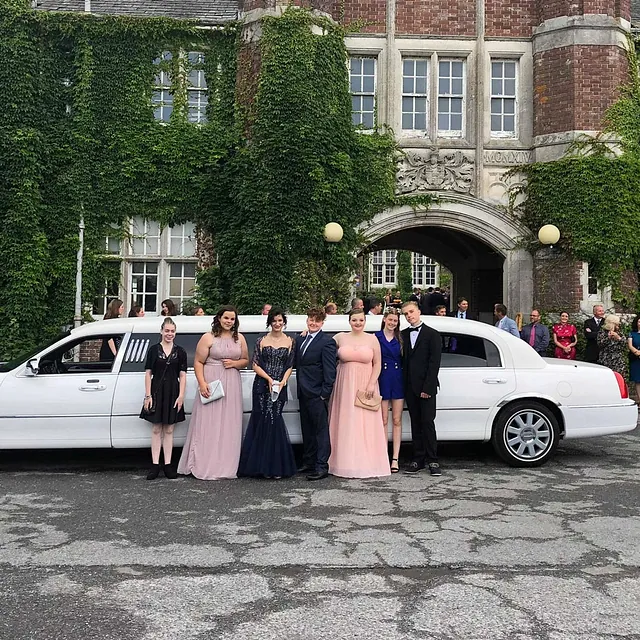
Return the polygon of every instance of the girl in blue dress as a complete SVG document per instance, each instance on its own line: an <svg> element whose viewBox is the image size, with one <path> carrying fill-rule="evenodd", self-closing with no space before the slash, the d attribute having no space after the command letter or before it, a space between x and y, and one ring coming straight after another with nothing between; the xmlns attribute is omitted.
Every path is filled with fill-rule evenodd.
<svg viewBox="0 0 640 640"><path fill-rule="evenodd" d="M631 331L628 338L629 360L629 376L631 381L635 383L636 389L636 394L639 404L640 402L640 329L639 327L640 315L636 315L631 326Z"/></svg>
<svg viewBox="0 0 640 640"><path fill-rule="evenodd" d="M388 434L388 422L389 410L391 406L392 420L392 431L393 451L391 463L391 473L397 473L399 469L398 460L402 436L402 415L404 403L403 377L401 364L402 358L402 345L400 331L400 311L394 307L388 307L384 314L381 329L375 334L380 343L382 359L382 368L379 379L380 393L382 397L382 412L385 429Z"/></svg>

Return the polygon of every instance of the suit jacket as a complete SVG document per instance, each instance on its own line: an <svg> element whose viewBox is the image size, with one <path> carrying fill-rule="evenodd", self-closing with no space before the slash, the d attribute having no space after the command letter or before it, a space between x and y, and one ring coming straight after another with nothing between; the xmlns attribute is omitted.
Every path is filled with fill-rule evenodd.
<svg viewBox="0 0 640 640"><path fill-rule="evenodd" d="M478 321L478 314L475 312L467 310L465 319L474 320ZM455 310L448 313L447 316L457 318L458 311L456 308Z"/></svg>
<svg viewBox="0 0 640 640"><path fill-rule="evenodd" d="M506 331L510 333L516 337L520 338L520 332L518 331L516 322L512 319L506 316L499 321L494 325L498 328L501 328ZM502 322L502 327L500 326Z"/></svg>
<svg viewBox="0 0 640 640"><path fill-rule="evenodd" d="M313 339L303 355L302 350L302 345L305 339L299 335L296 339L296 372L298 396L309 398L319 397L328 398L332 391L336 376L337 356L337 346L334 340L324 332L320 331Z"/></svg>
<svg viewBox="0 0 640 640"><path fill-rule="evenodd" d="M604 323L604 318L601 320L599 326L596 322L594 316L585 321L583 331L586 342L585 354L584 355L585 361L589 362L598 363L599 349L597 341L597 336Z"/></svg>
<svg viewBox="0 0 640 640"><path fill-rule="evenodd" d="M547 350L550 342L550 335L548 327L540 323L536 323L536 328L535 332L533 349L541 355L546 355ZM530 342L531 332L533 324L531 323L525 325L520 333L522 340L528 343Z"/></svg>
<svg viewBox="0 0 640 640"><path fill-rule="evenodd" d="M405 329L401 332L404 344L402 365L405 388L412 390L414 394L419 396L423 392L432 396L436 396L439 386L438 375L440 366L442 346L442 338L439 332L423 324L414 347L411 347L410 328Z"/></svg>

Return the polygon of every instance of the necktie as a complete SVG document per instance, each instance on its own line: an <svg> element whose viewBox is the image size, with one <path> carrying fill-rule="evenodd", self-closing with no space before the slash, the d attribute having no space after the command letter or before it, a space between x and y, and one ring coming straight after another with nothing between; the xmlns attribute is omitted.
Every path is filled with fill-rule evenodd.
<svg viewBox="0 0 640 640"><path fill-rule="evenodd" d="M531 327L530 337L529 340L529 344L533 347L535 343L536 326L534 323Z"/></svg>
<svg viewBox="0 0 640 640"><path fill-rule="evenodd" d="M420 330L422 326L422 324L415 326L414 328L413 326L410 330L411 333L416 332Z"/></svg>
<svg viewBox="0 0 640 640"><path fill-rule="evenodd" d="M303 342L301 349L301 354L304 355L313 337L312 333L308 333Z"/></svg>

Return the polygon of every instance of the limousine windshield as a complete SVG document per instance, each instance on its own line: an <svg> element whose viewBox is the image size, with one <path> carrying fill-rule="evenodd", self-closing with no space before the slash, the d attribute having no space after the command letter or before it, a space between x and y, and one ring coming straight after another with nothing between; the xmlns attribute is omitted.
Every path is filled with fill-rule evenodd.
<svg viewBox="0 0 640 640"><path fill-rule="evenodd" d="M4 373L9 372L26 362L37 354L70 335L70 331L69 331L58 334L55 338L41 344L34 348L7 362L0 363L0 373Z"/></svg>

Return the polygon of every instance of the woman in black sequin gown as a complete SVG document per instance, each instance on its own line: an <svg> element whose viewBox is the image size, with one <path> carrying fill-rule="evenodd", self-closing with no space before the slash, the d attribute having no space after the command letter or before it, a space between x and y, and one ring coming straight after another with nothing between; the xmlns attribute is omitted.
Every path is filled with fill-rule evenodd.
<svg viewBox="0 0 640 640"><path fill-rule="evenodd" d="M267 326L271 327L271 332L259 339L255 346L253 357L253 368L256 373L253 388L253 401L252 412L242 447L238 471L238 476L277 478L293 476L296 472L296 463L285 424L282 416L283 408L287 401L287 383L292 371L295 355L295 341L284 334L283 329L286 324L286 315L278 309L272 309L268 315ZM271 397L272 386L280 381L280 392L274 402Z"/></svg>

